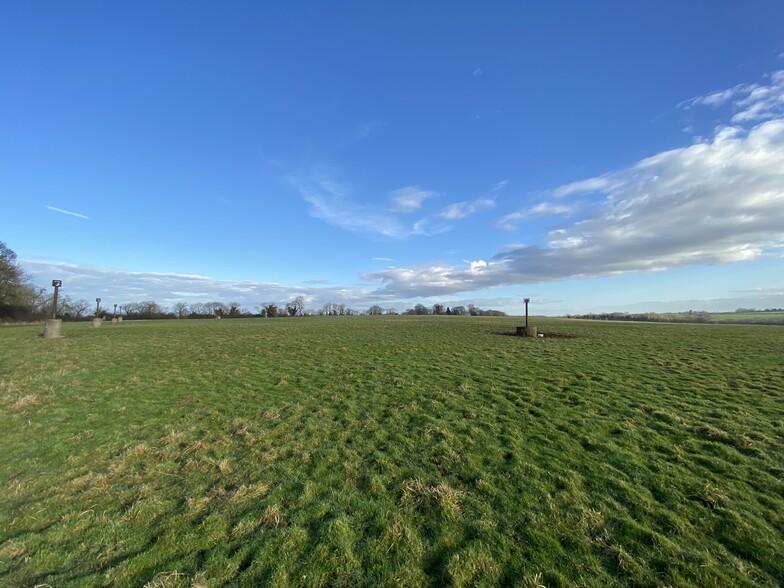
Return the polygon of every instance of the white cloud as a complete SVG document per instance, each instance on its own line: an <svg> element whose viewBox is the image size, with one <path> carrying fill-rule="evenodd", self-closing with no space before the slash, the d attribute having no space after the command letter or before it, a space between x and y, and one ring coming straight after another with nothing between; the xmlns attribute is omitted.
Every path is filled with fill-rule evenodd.
<svg viewBox="0 0 784 588"><path fill-rule="evenodd" d="M443 219L448 220L458 220L466 217L484 209L494 208L497 205L494 199L486 197L482 197L472 201L465 201L454 203L444 208L439 212L438 216Z"/></svg>
<svg viewBox="0 0 784 588"><path fill-rule="evenodd" d="M434 221L434 217L419 218L415 221L405 219L403 215L416 211L426 199L435 196L436 192L424 190L416 186L408 186L391 192L394 205L394 209L386 209L374 203L363 203L355 200L351 185L334 180L335 172L329 168L324 167L302 172L289 174L286 179L294 187L311 206L310 215L331 225L357 234L396 239L403 239L415 236L430 236L447 231L450 227Z"/></svg>
<svg viewBox="0 0 784 588"><path fill-rule="evenodd" d="M445 207L439 212L437 216L445 220L458 220L487 209L495 208L496 204L496 196L511 182L508 180L502 180L494 185L488 193L472 201L462 201L451 204Z"/></svg>
<svg viewBox="0 0 784 588"><path fill-rule="evenodd" d="M612 178L608 176L601 176L599 177L591 178L570 183L559 187L553 191L553 195L557 198L562 198L576 194L606 191L612 187Z"/></svg>
<svg viewBox="0 0 784 588"><path fill-rule="evenodd" d="M512 231L517 230L519 223L525 220L538 217L561 215L567 215L573 213L577 208L576 204L569 205L565 204L542 202L528 208L505 215L496 221L497 226L503 230Z"/></svg>
<svg viewBox="0 0 784 588"><path fill-rule="evenodd" d="M479 76L483 74L484 72L485 71L481 68L477 68L473 71L472 75L475 76Z"/></svg>
<svg viewBox="0 0 784 588"><path fill-rule="evenodd" d="M508 180L503 180L497 183L491 190L491 192L497 193L504 189L510 182L510 180L506 179Z"/></svg>
<svg viewBox="0 0 784 588"><path fill-rule="evenodd" d="M73 212L59 208L48 205L45 205L45 209L46 208L52 211L71 216L87 220L89 220L89 217L85 215L79 213Z"/></svg>
<svg viewBox="0 0 784 588"><path fill-rule="evenodd" d="M546 244L510 246L491 258L486 267L471 263L461 266L424 266L386 270L363 276L379 283L378 293L414 296L442 295L503 285L662 270L692 264L716 264L754 259L784 246L784 119L777 118L760 123L747 132L738 127L720 127L709 142L663 152L618 171L554 189L553 197L591 193L601 197L581 220L551 232ZM507 225L531 215L568 212L568 207L546 202L504 218ZM769 100L767 94L758 96L761 101Z"/></svg>
<svg viewBox="0 0 784 588"><path fill-rule="evenodd" d="M290 174L287 178L290 184L296 188L311 206L310 215L338 228L361 234L374 234L389 238L400 238L411 234L396 217L375 207L358 203L352 199L352 188L348 185L334 180L332 170L322 168L302 173Z"/></svg>
<svg viewBox="0 0 784 588"><path fill-rule="evenodd" d="M436 192L421 189L417 186L408 186L395 190L391 192L394 211L408 213L413 212L420 209L425 200L436 195Z"/></svg>
<svg viewBox="0 0 784 588"><path fill-rule="evenodd" d="M699 106L718 107L727 104L731 104L734 113L730 121L735 124L752 123L767 120L781 116L784 112L784 70L774 71L770 76L770 81L767 85L756 83L740 84L728 89L693 98L680 103L678 107L686 110Z"/></svg>
<svg viewBox="0 0 784 588"><path fill-rule="evenodd" d="M732 119L732 123L752 122L774 118L784 114L784 70L773 72L768 86L757 86L751 89L746 97L735 102L734 106L737 111Z"/></svg>
<svg viewBox="0 0 784 588"><path fill-rule="evenodd" d="M709 106L716 107L727 103L737 95L749 92L754 85L749 84L739 84L732 88L720 91L716 91L704 96L695 97L680 103L677 107L687 110L696 106Z"/></svg>
<svg viewBox="0 0 784 588"><path fill-rule="evenodd" d="M375 303L384 304L392 297L375 294L365 288L332 286L325 286L328 282L320 280L312 280L304 286L257 281L230 281L213 279L208 276L165 272L133 272L76 264L53 260L23 259L19 263L30 275L45 284L54 277L63 281L62 294L74 299L84 298L92 301L98 295L106 305L152 300L169 307L178 301L193 303L214 301L235 302L250 310L263 302L284 302L298 295L303 295L314 310L327 302L344 303L358 310L363 310Z"/></svg>

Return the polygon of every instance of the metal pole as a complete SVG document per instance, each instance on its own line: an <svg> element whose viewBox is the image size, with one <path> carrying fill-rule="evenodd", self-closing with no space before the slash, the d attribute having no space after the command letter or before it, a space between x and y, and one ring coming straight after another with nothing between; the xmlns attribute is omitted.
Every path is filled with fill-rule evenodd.
<svg viewBox="0 0 784 588"><path fill-rule="evenodd" d="M99 315L101 298L96 298L96 312L95 316L98 317Z"/></svg>
<svg viewBox="0 0 784 588"><path fill-rule="evenodd" d="M528 306L530 299L525 297L524 301L525 305L525 326L527 330L528 328Z"/></svg>

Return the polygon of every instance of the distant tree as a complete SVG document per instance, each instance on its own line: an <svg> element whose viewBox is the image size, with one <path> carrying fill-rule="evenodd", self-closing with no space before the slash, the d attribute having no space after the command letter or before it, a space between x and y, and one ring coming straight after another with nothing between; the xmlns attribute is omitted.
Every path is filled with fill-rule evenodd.
<svg viewBox="0 0 784 588"><path fill-rule="evenodd" d="M452 313L453 315L457 315L459 316L468 314L468 313L467 309L463 306L456 306L452 308Z"/></svg>
<svg viewBox="0 0 784 588"><path fill-rule="evenodd" d="M272 303L267 303L264 308L264 316L267 318L272 318L277 317L278 312L278 308L276 304Z"/></svg>
<svg viewBox="0 0 784 588"><path fill-rule="evenodd" d="M44 289L35 287L30 279L18 264L16 253L4 243L0 241L0 319L21 320L32 320L44 313L47 299Z"/></svg>
<svg viewBox="0 0 784 588"><path fill-rule="evenodd" d="M67 296L64 296L58 302L58 315L65 319L72 320L80 320L88 314L91 306L87 300L81 299L74 301Z"/></svg>
<svg viewBox="0 0 784 588"><path fill-rule="evenodd" d="M216 301L208 302L204 305L210 315L215 316L223 316L227 314L229 309L226 304Z"/></svg>
<svg viewBox="0 0 784 588"><path fill-rule="evenodd" d="M181 319L186 318L188 313L188 304L185 302L178 302L173 305L173 310L177 317Z"/></svg>
<svg viewBox="0 0 784 588"><path fill-rule="evenodd" d="M389 307L391 308L386 309L384 313L386 315L395 316L393 315L398 315L398 314L397 310L393 307Z"/></svg>
<svg viewBox="0 0 784 588"><path fill-rule="evenodd" d="M473 304L469 304L467 308L468 310L468 314L471 316L477 316L480 314L480 310Z"/></svg>
<svg viewBox="0 0 784 588"><path fill-rule="evenodd" d="M293 301L289 304L295 309L295 314L291 316L303 316L305 311L305 298L300 295L295 297Z"/></svg>
<svg viewBox="0 0 784 588"><path fill-rule="evenodd" d="M444 306L441 304L437 303L433 305L432 310L432 314L436 315L440 315L444 314Z"/></svg>
<svg viewBox="0 0 784 588"><path fill-rule="evenodd" d="M418 315L428 315L429 311L427 307L420 303L419 303L414 306L414 313Z"/></svg>
<svg viewBox="0 0 784 588"><path fill-rule="evenodd" d="M382 315L384 311L383 310L379 305L373 305L368 309L367 314L370 315L375 316Z"/></svg>
<svg viewBox="0 0 784 588"><path fill-rule="evenodd" d="M90 304L88 300L81 298L72 303L72 308L76 319L78 320L84 318L88 313L90 308Z"/></svg>
<svg viewBox="0 0 784 588"><path fill-rule="evenodd" d="M452 312L450 308L448 306L446 310L446 315L452 315Z"/></svg>
<svg viewBox="0 0 784 588"><path fill-rule="evenodd" d="M133 302L123 304L125 314L127 318L144 319L158 319L166 317L166 310L154 301L148 300L149 301ZM98 315L100 317L103 311L99 309Z"/></svg>

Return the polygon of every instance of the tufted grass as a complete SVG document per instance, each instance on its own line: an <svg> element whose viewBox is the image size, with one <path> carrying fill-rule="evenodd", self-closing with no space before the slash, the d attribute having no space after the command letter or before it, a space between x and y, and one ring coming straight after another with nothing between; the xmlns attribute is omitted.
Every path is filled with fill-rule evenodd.
<svg viewBox="0 0 784 588"><path fill-rule="evenodd" d="M41 340L41 327L0 328L0 579L7 586L393 586L777 586L784 582L784 329L778 327L644 324L543 320L536 323L549 337L537 340L509 336L520 320L471 317L355 317L305 319L133 322L93 329L88 324L64 324L62 340Z"/></svg>

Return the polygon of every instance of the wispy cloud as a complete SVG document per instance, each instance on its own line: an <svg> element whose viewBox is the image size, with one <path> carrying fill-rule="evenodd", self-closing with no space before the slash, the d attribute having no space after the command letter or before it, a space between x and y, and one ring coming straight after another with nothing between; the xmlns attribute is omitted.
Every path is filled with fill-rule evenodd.
<svg viewBox="0 0 784 588"><path fill-rule="evenodd" d="M340 144L345 147L354 144L369 138L374 131L379 128L384 126L384 123L379 121L371 121L358 124L346 139Z"/></svg>
<svg viewBox="0 0 784 588"><path fill-rule="evenodd" d="M424 190L417 186L407 186L393 191L392 190L391 195L393 206L392 211L407 213L413 212L421 208L424 201L438 194L429 190Z"/></svg>
<svg viewBox="0 0 784 588"><path fill-rule="evenodd" d="M498 219L497 226L503 230L512 231L516 230L521 222L528 219L539 217L572 214L579 206L575 204L568 204L542 202L525 209L508 214Z"/></svg>
<svg viewBox="0 0 784 588"><path fill-rule="evenodd" d="M400 238L405 232L404 228L397 218L374 207L358 203L353 200L353 190L350 185L335 180L332 170L323 168L291 174L287 177L290 184L296 188L311 206L310 215L336 227L361 234L375 234L392 238Z"/></svg>
<svg viewBox="0 0 784 588"><path fill-rule="evenodd" d="M406 220L404 215L416 211L426 199L436 195L436 192L424 190L416 186L409 186L390 192L393 208L386 209L376 203L358 201L354 196L354 188L349 184L335 179L336 171L325 167L289 174L287 180L311 206L310 215L336 227L359 234L395 239L403 239L414 236L428 236L440 233L449 228L433 222L431 218L426 217L415 220Z"/></svg>
<svg viewBox="0 0 784 588"><path fill-rule="evenodd" d="M578 203L564 203L562 198L590 196L592 202L577 221L552 229L543 245L511 245L494 255L458 266L438 265L399 267L363 275L366 280L378 282L379 293L412 296L444 295L503 285L549 281L569 278L594 277L633 272L657 271L694 264L716 264L749 260L784 248L784 118L778 109L781 103L780 72L775 72L764 92L748 91L738 101L733 119L758 123L748 130L738 126L719 127L710 140L651 156L621 170L558 187L551 192L552 199L504 217L498 224L511 226L525 218L550 214L569 214Z"/></svg>
<svg viewBox="0 0 784 588"><path fill-rule="evenodd" d="M735 124L751 123L778 117L784 113L784 69L771 73L769 84L751 83L740 84L728 89L712 92L704 96L695 97L680 103L678 107L685 110L700 106L718 107L727 104L731 104L734 113L730 121Z"/></svg>
<svg viewBox="0 0 784 588"><path fill-rule="evenodd" d="M487 197L483 197L472 201L464 201L451 204L444 208L439 212L438 216L446 220L458 220L464 218L481 210L493 208L496 206L495 200Z"/></svg>
<svg viewBox="0 0 784 588"><path fill-rule="evenodd" d="M45 208L55 212L87 220L89 220L88 216L78 213L66 210L48 205L45 205Z"/></svg>
<svg viewBox="0 0 784 588"><path fill-rule="evenodd" d="M510 184L510 180L506 179L499 182L491 189L491 192L495 193L499 192L504 189L504 188Z"/></svg>
<svg viewBox="0 0 784 588"><path fill-rule="evenodd" d="M445 207L438 213L437 217L450 221L459 220L483 210L495 208L498 195L510 182L507 180L502 180L494 185L487 193L472 201L462 201L453 203Z"/></svg>
<svg viewBox="0 0 784 588"><path fill-rule="evenodd" d="M476 76L480 76L484 74L484 70L481 68L477 68L473 70L472 75L476 77Z"/></svg>

